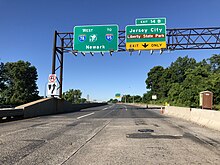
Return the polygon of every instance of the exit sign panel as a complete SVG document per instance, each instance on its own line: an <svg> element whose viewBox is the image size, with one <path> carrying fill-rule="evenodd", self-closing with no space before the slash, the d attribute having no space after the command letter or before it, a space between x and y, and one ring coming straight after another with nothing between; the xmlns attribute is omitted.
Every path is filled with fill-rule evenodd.
<svg viewBox="0 0 220 165"><path fill-rule="evenodd" d="M143 24L147 25L162 24L166 24L166 18L139 18L137 19L136 20L136 25L145 25Z"/></svg>
<svg viewBox="0 0 220 165"><path fill-rule="evenodd" d="M126 50L149 50L166 48L166 25L142 25L134 26L136 25L131 25L126 27Z"/></svg>

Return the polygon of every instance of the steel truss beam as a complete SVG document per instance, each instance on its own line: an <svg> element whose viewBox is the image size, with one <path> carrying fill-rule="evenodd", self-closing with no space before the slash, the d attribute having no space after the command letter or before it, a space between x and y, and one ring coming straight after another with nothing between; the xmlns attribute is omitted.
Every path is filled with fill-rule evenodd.
<svg viewBox="0 0 220 165"><path fill-rule="evenodd" d="M220 49L220 27L211 27L209 28L187 28L171 29L167 29L167 48L164 50L172 50L170 51L179 50L186 50L209 49ZM63 57L65 53L71 53L76 56L78 53L74 51L73 46L73 32L66 32L62 33L55 31L54 38L53 52L52 67L52 74L57 74L57 80L59 84L60 91L59 93L59 97L62 97L62 91L63 71ZM119 52L126 51L125 46L125 31L121 29L118 33L119 35L118 40L119 46L118 44L119 49L118 50ZM60 68L60 73L55 73L59 70Z"/></svg>

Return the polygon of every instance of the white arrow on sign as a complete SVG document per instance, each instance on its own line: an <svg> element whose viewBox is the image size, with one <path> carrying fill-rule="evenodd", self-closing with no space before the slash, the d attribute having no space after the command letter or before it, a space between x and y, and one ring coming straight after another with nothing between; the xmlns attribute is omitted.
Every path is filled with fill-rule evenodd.
<svg viewBox="0 0 220 165"><path fill-rule="evenodd" d="M50 96L54 95L58 95L58 90L57 86L58 88L57 83L48 83L47 88L47 95Z"/></svg>

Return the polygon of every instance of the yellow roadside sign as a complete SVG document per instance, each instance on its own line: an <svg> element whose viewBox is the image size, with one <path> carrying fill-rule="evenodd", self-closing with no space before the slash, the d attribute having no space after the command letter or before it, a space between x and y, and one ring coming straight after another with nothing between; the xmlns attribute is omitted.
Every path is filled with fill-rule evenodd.
<svg viewBox="0 0 220 165"><path fill-rule="evenodd" d="M166 48L166 42L129 42L127 43L126 44L126 50L159 50L165 48Z"/></svg>

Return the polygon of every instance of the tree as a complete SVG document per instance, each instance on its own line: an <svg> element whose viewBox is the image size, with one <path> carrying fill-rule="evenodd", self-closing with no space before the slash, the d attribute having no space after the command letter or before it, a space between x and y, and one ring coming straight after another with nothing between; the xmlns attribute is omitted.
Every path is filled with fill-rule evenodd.
<svg viewBox="0 0 220 165"><path fill-rule="evenodd" d="M76 104L82 103L83 100L81 98L82 93L79 89L73 90L75 89L69 89L69 90L63 93L63 97L65 100L70 102Z"/></svg>
<svg viewBox="0 0 220 165"><path fill-rule="evenodd" d="M209 61L213 72L217 72L220 73L220 53L219 55L215 54L210 58L207 60Z"/></svg>
<svg viewBox="0 0 220 165"><path fill-rule="evenodd" d="M118 100L116 99L111 99L107 102L112 103L118 103Z"/></svg>
<svg viewBox="0 0 220 165"><path fill-rule="evenodd" d="M121 102L128 103L132 103L133 101L133 96L127 95L123 95L121 99Z"/></svg>
<svg viewBox="0 0 220 165"><path fill-rule="evenodd" d="M6 85L5 87L5 83L4 68L4 63L0 63L0 104L4 104L4 99L2 94L4 89L5 89Z"/></svg>
<svg viewBox="0 0 220 165"><path fill-rule="evenodd" d="M134 98L134 102L137 103L143 102L142 101L142 97L138 95L133 96Z"/></svg>
<svg viewBox="0 0 220 165"><path fill-rule="evenodd" d="M5 88L5 84L4 71L4 63L0 63L0 92Z"/></svg>
<svg viewBox="0 0 220 165"><path fill-rule="evenodd" d="M164 68L160 66L153 67L148 74L148 78L146 80L146 87L151 90L144 95L143 101L150 100L152 95L156 94L158 98L158 101L162 102L167 101L174 105L191 106L195 107L199 105L199 93L202 91L209 90L213 92L214 96L213 101L214 99L214 104L219 104L220 102L220 55L213 55L212 57L206 60L204 59L200 62L197 63L194 58L188 58L188 56L184 57L180 57L168 67Z"/></svg>
<svg viewBox="0 0 220 165"><path fill-rule="evenodd" d="M208 81L208 82L211 86L211 90L213 93L213 100L214 104L220 104L220 74L218 73L212 73L214 74L210 74Z"/></svg>
<svg viewBox="0 0 220 165"><path fill-rule="evenodd" d="M183 90L183 88L181 84L177 83L173 83L171 86L171 88L169 90L168 95L168 99L170 103L171 101L171 104L175 105L179 105L181 101L180 94Z"/></svg>
<svg viewBox="0 0 220 165"><path fill-rule="evenodd" d="M210 74L209 68L207 67L202 66L198 66L193 69L189 69L186 73L186 78L183 82L182 84L183 88L182 96L185 96L182 98L182 102L187 102L186 105L189 106L198 106L199 102L199 93L202 91L211 90L211 85L212 84L208 83Z"/></svg>
<svg viewBox="0 0 220 165"><path fill-rule="evenodd" d="M178 58L175 62L171 63L171 66L169 68L170 72L168 72L172 75L170 75L170 79L171 83L182 83L185 79L186 78L185 73L188 69L192 69L194 68L196 64L196 60L193 58L188 58L188 56L184 56L186 57L181 58L183 57L178 57Z"/></svg>
<svg viewBox="0 0 220 165"><path fill-rule="evenodd" d="M147 91L147 93L144 93L143 96L143 102L145 103L149 103L152 99L152 95L153 95L151 91Z"/></svg>
<svg viewBox="0 0 220 165"><path fill-rule="evenodd" d="M161 88L163 88L163 86L162 82L163 82L162 78L164 74L164 68L161 66L156 66L152 68L148 74L148 76L145 82L147 86L146 88L151 90L152 94L156 94L158 97L162 97L162 92Z"/></svg>
<svg viewBox="0 0 220 165"><path fill-rule="evenodd" d="M5 64L3 68L4 82L5 87L1 92L1 94L5 101L5 104L10 104L17 105L22 104L33 101L39 99L38 92L38 88L36 82L38 77L36 68L33 66L31 66L31 63L22 61L17 61L19 62L9 62Z"/></svg>

